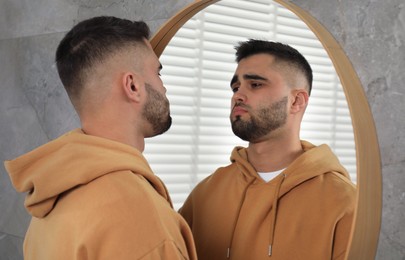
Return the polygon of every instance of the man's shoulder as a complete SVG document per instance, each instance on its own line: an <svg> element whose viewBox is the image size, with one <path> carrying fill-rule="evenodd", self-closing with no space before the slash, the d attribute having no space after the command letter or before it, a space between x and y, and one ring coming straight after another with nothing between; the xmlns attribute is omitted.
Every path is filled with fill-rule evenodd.
<svg viewBox="0 0 405 260"><path fill-rule="evenodd" d="M126 201L136 202L137 201L147 202L153 200L157 198L165 200L155 189L151 183L147 178L140 174L138 174L128 170L123 170L106 174L98 178L93 180L89 185L89 189L96 193L103 193L106 197L119 200Z"/></svg>
<svg viewBox="0 0 405 260"><path fill-rule="evenodd" d="M73 207L80 207L83 214L103 214L103 212L118 211L123 215L127 214L128 217L149 219L155 217L154 213L156 208L164 208L166 211L171 209L169 202L157 192L151 184L141 175L125 170L127 171L118 171L106 174L99 177L84 185L81 185L64 195L62 200L58 202Z"/></svg>
<svg viewBox="0 0 405 260"><path fill-rule="evenodd" d="M325 193L324 199L328 199L335 202L336 204L341 203L348 205L354 204L357 196L357 189L355 185L346 177L336 172L329 172L331 173L324 174L322 184L319 188L321 190Z"/></svg>
<svg viewBox="0 0 405 260"><path fill-rule="evenodd" d="M340 173L333 171L329 173L324 175L325 177L325 182L326 182L332 187L333 187L338 190L342 190L342 189L346 190L351 193L356 193L357 189L355 184L346 176Z"/></svg>
<svg viewBox="0 0 405 260"><path fill-rule="evenodd" d="M225 182L229 181L229 179L234 179L236 174L238 173L238 170L235 164L228 164L230 165L220 167L218 168L212 173L203 179L197 186L204 186L215 185L216 183Z"/></svg>

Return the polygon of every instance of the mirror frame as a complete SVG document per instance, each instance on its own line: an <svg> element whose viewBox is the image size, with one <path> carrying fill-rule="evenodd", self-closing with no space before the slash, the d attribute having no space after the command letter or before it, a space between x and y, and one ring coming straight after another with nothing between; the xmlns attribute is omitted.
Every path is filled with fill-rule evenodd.
<svg viewBox="0 0 405 260"><path fill-rule="evenodd" d="M333 63L341 81L348 104L352 120L356 150L357 180L357 206L348 248L345 259L355 260L364 259L375 259L381 222L382 196L381 169L381 160L375 125L371 111L361 83L350 61L339 44L334 38L331 33L306 11L286 0L272 0L285 7L297 15L314 33L318 38L327 52ZM169 42L178 30L192 17L201 10L220 0L196 0L181 10L164 24L155 34L150 41L153 48L157 56L160 56Z"/></svg>

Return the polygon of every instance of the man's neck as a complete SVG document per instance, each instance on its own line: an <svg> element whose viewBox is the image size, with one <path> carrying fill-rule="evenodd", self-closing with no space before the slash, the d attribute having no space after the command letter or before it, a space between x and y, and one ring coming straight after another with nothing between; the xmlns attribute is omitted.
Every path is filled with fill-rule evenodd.
<svg viewBox="0 0 405 260"><path fill-rule="evenodd" d="M279 170L287 167L298 157L303 153L302 147L299 138L295 141L289 140L285 142L281 140L273 141L275 140L268 140L263 142L255 143L250 143L247 150L248 156L249 161L255 169L259 172L270 172Z"/></svg>

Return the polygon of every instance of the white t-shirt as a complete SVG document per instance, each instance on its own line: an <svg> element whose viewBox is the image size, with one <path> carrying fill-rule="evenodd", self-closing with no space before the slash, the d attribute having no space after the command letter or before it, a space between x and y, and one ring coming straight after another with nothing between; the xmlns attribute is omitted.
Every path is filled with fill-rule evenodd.
<svg viewBox="0 0 405 260"><path fill-rule="evenodd" d="M281 173L284 169L282 169L277 171L271 172L258 172L258 173L262 179L266 182L268 182L275 178L275 177Z"/></svg>

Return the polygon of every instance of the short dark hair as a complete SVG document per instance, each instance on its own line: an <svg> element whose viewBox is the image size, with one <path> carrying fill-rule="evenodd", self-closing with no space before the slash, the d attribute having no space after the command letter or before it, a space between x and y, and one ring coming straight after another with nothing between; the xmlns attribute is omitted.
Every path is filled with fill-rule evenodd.
<svg viewBox="0 0 405 260"><path fill-rule="evenodd" d="M292 47L288 45L282 43L262 40L251 39L244 42L240 42L238 46L235 47L236 51L236 60L238 63L243 59L248 57L252 55L259 54L263 53L272 55L277 59L285 62L293 66L302 72L307 79L309 88L308 93L310 95L312 88L312 81L313 79L312 70L308 62L302 54Z"/></svg>
<svg viewBox="0 0 405 260"><path fill-rule="evenodd" d="M142 21L132 21L109 16L99 16L82 21L76 25L64 36L59 45L56 52L56 63L59 76L70 98L74 99L78 98L81 92L85 78L86 71L96 64L103 61L113 53L131 44L138 43L144 44L144 39L149 39L150 31L146 23Z"/></svg>

